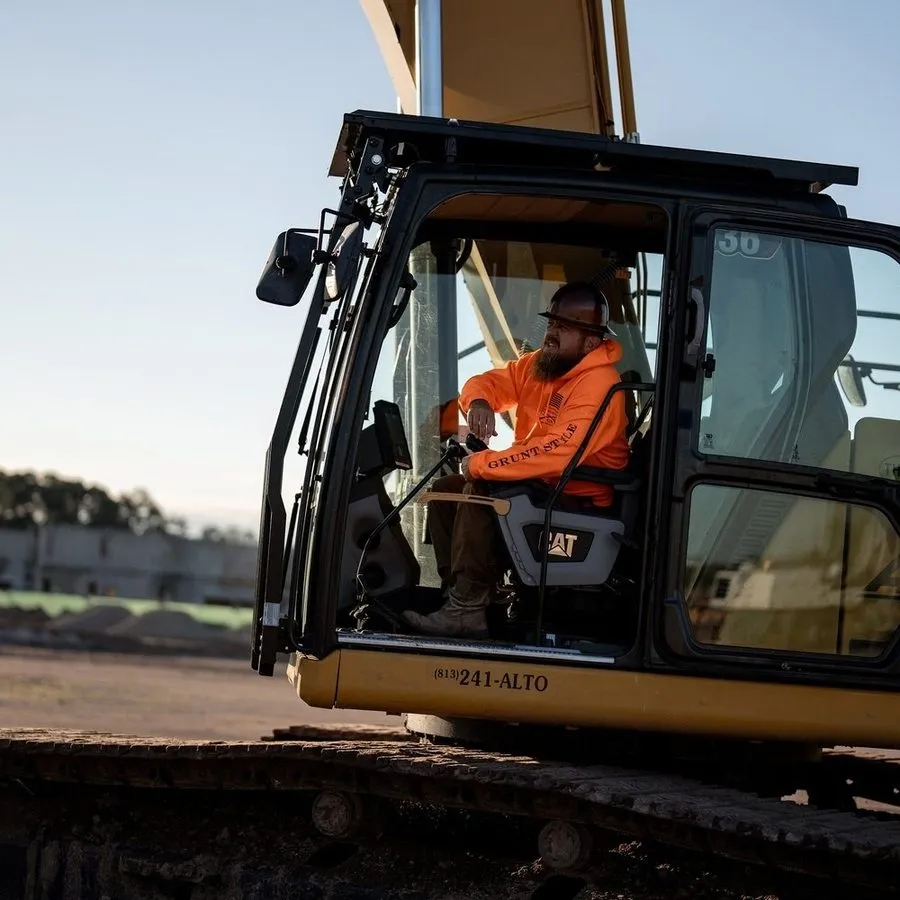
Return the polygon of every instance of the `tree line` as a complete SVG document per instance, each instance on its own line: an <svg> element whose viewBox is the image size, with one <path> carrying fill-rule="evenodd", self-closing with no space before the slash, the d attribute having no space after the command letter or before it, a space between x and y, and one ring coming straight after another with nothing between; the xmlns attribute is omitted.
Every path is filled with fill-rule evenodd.
<svg viewBox="0 0 900 900"><path fill-rule="evenodd" d="M24 530L45 524L73 524L96 528L110 528L140 534L158 532L186 536L188 529L187 521L180 517L167 516L148 491L142 488L114 495L103 487L76 479L63 478L53 473L7 472L0 470L0 528ZM255 537L251 532L235 527L220 528L211 526L203 529L201 535L203 539L241 543L255 543Z"/></svg>

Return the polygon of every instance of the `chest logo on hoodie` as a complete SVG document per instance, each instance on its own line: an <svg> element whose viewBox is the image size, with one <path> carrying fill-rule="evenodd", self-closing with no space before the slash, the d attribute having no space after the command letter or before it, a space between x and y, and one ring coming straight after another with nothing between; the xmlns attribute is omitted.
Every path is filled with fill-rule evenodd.
<svg viewBox="0 0 900 900"><path fill-rule="evenodd" d="M552 425L556 423L563 401L563 395L559 392L554 392L551 397L545 409L541 414L539 418L542 425Z"/></svg>

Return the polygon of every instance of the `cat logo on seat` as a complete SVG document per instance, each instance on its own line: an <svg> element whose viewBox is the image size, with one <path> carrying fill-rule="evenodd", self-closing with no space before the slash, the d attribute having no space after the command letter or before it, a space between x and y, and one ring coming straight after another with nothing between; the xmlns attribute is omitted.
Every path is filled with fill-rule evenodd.
<svg viewBox="0 0 900 900"><path fill-rule="evenodd" d="M560 532L555 534L551 533L549 546L548 555L566 558L572 558L574 547L578 535Z"/></svg>

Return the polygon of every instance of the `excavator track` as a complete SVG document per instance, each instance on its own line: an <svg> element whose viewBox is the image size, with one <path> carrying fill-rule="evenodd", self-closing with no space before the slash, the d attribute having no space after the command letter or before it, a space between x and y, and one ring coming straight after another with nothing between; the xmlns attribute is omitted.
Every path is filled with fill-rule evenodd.
<svg viewBox="0 0 900 900"><path fill-rule="evenodd" d="M609 765L578 766L466 748L415 742L393 729L366 729L353 741L353 732L311 728L306 741L300 728L290 732L295 739L248 742L179 741L98 733L27 730L0 730L0 778L31 791L38 785L85 785L162 791L265 792L315 792L326 799L320 819L340 839L344 825L334 825L333 804L345 801L364 820L362 797L537 820L557 829L556 840L569 846L584 833L615 833L629 839L683 848L806 875L835 878L846 884L892 889L900 878L900 817L819 809L680 776ZM534 846L523 849L524 858L534 858ZM573 865L581 854L577 849L568 851Z"/></svg>

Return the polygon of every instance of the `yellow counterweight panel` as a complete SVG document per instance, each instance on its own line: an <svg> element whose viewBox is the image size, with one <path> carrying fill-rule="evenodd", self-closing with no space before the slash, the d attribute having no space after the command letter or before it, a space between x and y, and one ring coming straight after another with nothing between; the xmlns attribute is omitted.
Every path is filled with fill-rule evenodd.
<svg viewBox="0 0 900 900"><path fill-rule="evenodd" d="M416 713L522 723L660 731L684 734L707 734L727 737L900 748L900 696L890 693L736 681L523 663L492 659L470 660L413 654L342 649L321 662L304 659L298 696L310 705L354 709L381 710L391 713ZM328 701L330 690L322 690L325 682L336 685L334 704ZM320 677L314 672L321 667L328 670Z"/></svg>
<svg viewBox="0 0 900 900"><path fill-rule="evenodd" d="M601 0L443 0L442 11L443 115L452 118L609 134L615 133L610 82L610 65ZM416 111L415 44L415 0L360 0L388 69L403 111L411 113ZM612 28L625 134L636 130L623 0L614 0Z"/></svg>

